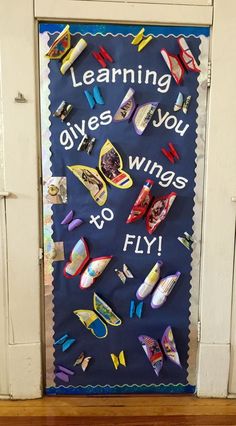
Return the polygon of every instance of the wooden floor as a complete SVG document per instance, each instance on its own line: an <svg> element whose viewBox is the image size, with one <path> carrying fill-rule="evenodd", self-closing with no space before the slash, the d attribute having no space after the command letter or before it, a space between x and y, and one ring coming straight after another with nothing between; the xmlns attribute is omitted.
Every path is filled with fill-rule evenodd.
<svg viewBox="0 0 236 426"><path fill-rule="evenodd" d="M40 400L26 401L12 401L4 400L0 401L0 426L72 426L103 426L124 425L133 426L169 426L186 425L190 426L201 425L236 425L236 400L230 399L200 399L190 396L122 396L118 397L46 397Z"/></svg>

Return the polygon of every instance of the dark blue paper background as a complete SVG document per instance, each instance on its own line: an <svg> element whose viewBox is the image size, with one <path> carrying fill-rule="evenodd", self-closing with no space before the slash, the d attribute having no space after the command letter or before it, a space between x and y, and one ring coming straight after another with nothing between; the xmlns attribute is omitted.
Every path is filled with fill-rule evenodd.
<svg viewBox="0 0 236 426"><path fill-rule="evenodd" d="M79 277L68 280L63 275L64 262L54 262L54 321L55 341L67 332L78 341L67 352L62 353L60 346L55 346L55 365L63 365L76 371L68 386L56 378L56 387L47 389L48 393L173 392L194 392L194 386L190 386L187 381L189 306L191 270L191 253L176 240L185 231L191 233L192 227L195 167L197 88L197 73L186 73L182 87L178 87L172 78L168 93L157 92L157 86L142 84L98 83L105 101L105 106L97 105L94 110L90 110L83 91L92 89L94 85L73 88L70 71L63 77L59 70L59 61L50 61L50 95L52 158L52 176L67 176L68 204L53 205L53 241L64 241L65 258L68 259L72 248L81 236L85 237L89 245L91 258L109 254L115 256L103 274L90 289L83 291L78 287ZM96 145L91 156L77 150L80 134L73 148L67 151L59 142L59 134L68 126L52 115L62 100L70 102L75 108L69 118L71 125L98 115L109 109L113 115L129 87L136 89L135 99L139 105L148 101L158 101L162 110L173 114L173 107L179 90L193 97L187 117L181 111L175 116L191 126L183 137L171 130L166 130L164 125L156 129L151 123L142 137L136 134L132 124L125 122L101 126L91 133L86 126L86 132L96 138ZM113 221L106 222L101 231L89 223L90 215L101 214L102 207L97 206L79 180L67 169L66 165L83 164L97 167L100 149L108 137L122 155L125 170L133 177L134 185L128 190L120 190L112 186L108 187L108 200L104 206L113 210L115 216ZM140 63L144 69L156 70L160 77L169 72L160 54L161 47L178 54L176 37L172 36L166 38L161 35L140 53L131 44L132 36L84 35L89 47L74 65L76 80L80 81L84 72L89 69L96 71L99 67L90 52L103 44L116 61L108 67L137 69ZM154 178L153 195L162 195L176 190L177 198L165 221L159 227L152 237L162 235L162 257L157 257L157 241L152 245L151 254L134 254L134 246L128 246L127 252L122 252L126 233L151 239L145 229L144 220L126 226L125 221L146 178ZM162 276L181 270L181 278L162 309L154 310L150 307L151 296L145 299L142 319L129 319L129 305L138 288L158 258L163 260ZM72 312L77 309L93 309L93 296L94 290L107 301L124 321L120 327L109 327L108 337L99 340L90 333ZM168 325L171 324L183 369L166 360L160 375L156 376L138 340L139 334L146 334L159 339ZM163 165L163 171L173 171L189 180L184 189L176 189L172 184L165 188L157 184L161 180L143 170L129 170L128 155L144 157ZM146 27L146 33L185 35L194 34L187 39L192 51L198 59L200 39L195 35L208 35L208 28ZM95 25L81 24L70 24L71 32L96 33L99 29L105 32L127 31L136 34L141 27ZM71 233L67 231L67 227L59 224L70 209L86 222ZM173 141L182 159L173 166L160 151L169 141ZM135 277L123 285L113 270L122 266L123 262L129 266ZM94 358L84 374L80 367L72 367L75 360L82 351ZM125 351L127 367L121 367L115 372L109 353L118 354L121 350ZM40 24L40 31L58 32L50 36L49 46L63 26L58 24ZM73 46L81 35L75 34L72 39ZM139 247L146 250L146 243ZM157 121L157 112L154 117Z"/></svg>

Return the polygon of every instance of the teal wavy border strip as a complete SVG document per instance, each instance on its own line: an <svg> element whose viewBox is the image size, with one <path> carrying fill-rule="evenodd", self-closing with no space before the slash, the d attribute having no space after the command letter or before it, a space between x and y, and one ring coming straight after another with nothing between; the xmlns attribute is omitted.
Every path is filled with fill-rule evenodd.
<svg viewBox="0 0 236 426"><path fill-rule="evenodd" d="M129 25L109 24L79 23L70 23L70 30L71 34L80 33L83 35L89 33L93 35L98 34L106 35L107 33L111 33L114 35L121 34L126 35L130 34L135 35L140 31L143 26L141 25ZM152 33L155 36L162 35L166 36L173 35L177 36L181 35L186 36L194 35L197 36L204 35L208 37L210 33L210 27L167 26L149 25L145 25L146 34ZM42 33L46 31L50 33L59 32L63 30L65 26L68 22L63 23L39 23L39 32Z"/></svg>
<svg viewBox="0 0 236 426"><path fill-rule="evenodd" d="M68 386L50 387L45 389L46 395L92 395L115 394L130 394L134 393L145 394L155 393L162 394L192 394L196 392L196 387L188 384L169 384L167 385L163 384L157 385L153 384L147 385L129 385L123 384L125 385L113 385L115 386L107 385L99 385L93 386L89 385L85 386L76 386L78 387Z"/></svg>

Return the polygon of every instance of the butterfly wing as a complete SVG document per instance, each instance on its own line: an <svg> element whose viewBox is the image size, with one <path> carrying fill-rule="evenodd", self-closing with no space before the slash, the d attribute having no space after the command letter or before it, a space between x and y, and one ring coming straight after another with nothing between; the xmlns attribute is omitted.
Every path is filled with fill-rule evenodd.
<svg viewBox="0 0 236 426"><path fill-rule="evenodd" d="M89 258L89 251L88 246L86 242L83 237L76 243L76 244L72 250L70 256L70 260L66 264L63 272L65 277L68 278L72 278L77 275L81 272L85 264L88 262Z"/></svg>
<svg viewBox="0 0 236 426"><path fill-rule="evenodd" d="M183 104L184 100L183 95L181 92L179 92L174 106L174 111L176 112L182 109Z"/></svg>
<svg viewBox="0 0 236 426"><path fill-rule="evenodd" d="M91 196L98 205L100 206L104 205L107 199L107 188L106 184L96 169L87 166L79 165L74 165L72 166L67 166L70 171L78 178L89 191Z"/></svg>
<svg viewBox="0 0 236 426"><path fill-rule="evenodd" d="M133 274L131 272L126 264L123 264L123 271L126 277L129 278L134 278Z"/></svg>
<svg viewBox="0 0 236 426"><path fill-rule="evenodd" d="M178 43L180 48L180 56L186 68L191 71L196 72L200 72L200 70L196 61L186 41L183 37L179 37L178 39Z"/></svg>
<svg viewBox="0 0 236 426"><path fill-rule="evenodd" d="M74 366L80 365L82 362L85 356L83 351L76 360L74 364Z"/></svg>
<svg viewBox="0 0 236 426"><path fill-rule="evenodd" d="M102 256L104 257L100 257L92 259L89 263L81 276L80 283L80 288L83 289L89 288L102 273L112 258L112 256Z"/></svg>
<svg viewBox="0 0 236 426"><path fill-rule="evenodd" d="M129 174L122 170L123 166L122 158L111 142L107 139L102 148L100 152L99 161L99 169L110 184L121 189L127 189L132 186L133 182Z"/></svg>
<svg viewBox="0 0 236 426"><path fill-rule="evenodd" d="M171 192L170 194L163 196L162 196L155 198L149 210L148 211L146 218L146 228L150 235L151 234L155 231L158 226L166 217L175 199L177 194L175 192Z"/></svg>
<svg viewBox="0 0 236 426"><path fill-rule="evenodd" d="M126 94L118 108L118 109L114 115L113 120L118 122L127 120L131 117L136 105L134 98L134 94L135 92L131 87Z"/></svg>
<svg viewBox="0 0 236 426"><path fill-rule="evenodd" d="M140 335L138 338L152 366L157 376L159 376L159 374L162 368L163 364L163 356L159 343L154 339L148 336L144 335Z"/></svg>
<svg viewBox="0 0 236 426"><path fill-rule="evenodd" d="M158 105L158 102L149 102L142 105L137 108L133 117L133 122L135 130L138 135L142 135L147 126L151 119Z"/></svg>
<svg viewBox="0 0 236 426"><path fill-rule="evenodd" d="M166 49L161 49L161 53L173 77L177 84L180 84L183 78L184 74L184 69L178 57L179 56L173 55L171 54L166 51Z"/></svg>
<svg viewBox="0 0 236 426"><path fill-rule="evenodd" d="M82 370L85 371L86 371L87 368L89 363L92 358L93 357L85 357L82 362L81 365Z"/></svg>
<svg viewBox="0 0 236 426"><path fill-rule="evenodd" d="M108 332L106 324L102 321L94 311L90 310L75 310L73 314L77 315L80 320L85 327L89 330L90 330L93 335L98 338L104 338L107 336Z"/></svg>
<svg viewBox="0 0 236 426"><path fill-rule="evenodd" d="M121 325L122 322L120 318L112 311L111 307L106 304L95 292L94 295L93 302L95 311L101 316L103 320L104 320L109 324L113 326L117 326Z"/></svg>
<svg viewBox="0 0 236 426"><path fill-rule="evenodd" d="M163 349L168 359L174 363L181 367L181 365L178 353L176 347L175 341L174 339L172 330L170 326L168 326L165 331L162 338L161 342L163 347Z"/></svg>
<svg viewBox="0 0 236 426"><path fill-rule="evenodd" d="M154 183L151 179L147 179L136 200L126 221L126 223L131 223L136 221L143 217L146 212L151 201L152 200L151 189Z"/></svg>
<svg viewBox="0 0 236 426"><path fill-rule="evenodd" d="M69 49L70 49L71 41L69 26L70 25L66 25L66 26L52 44L47 53L45 55L51 59L58 59L62 58Z"/></svg>

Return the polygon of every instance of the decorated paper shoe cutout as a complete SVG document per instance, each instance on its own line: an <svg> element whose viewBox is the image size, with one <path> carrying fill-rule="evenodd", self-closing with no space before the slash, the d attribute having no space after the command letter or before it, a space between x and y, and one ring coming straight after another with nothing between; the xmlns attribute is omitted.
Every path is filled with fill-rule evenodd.
<svg viewBox="0 0 236 426"><path fill-rule="evenodd" d="M67 334L65 334L54 343L54 345L61 345L62 349L62 352L64 352L68 350L76 341L77 340L73 338L69 338L69 335Z"/></svg>
<svg viewBox="0 0 236 426"><path fill-rule="evenodd" d="M197 72L201 72L194 57L186 41L183 37L179 37L178 42L180 50L179 52L179 56L173 55L166 51L166 49L161 49L161 53L171 73L177 84L181 83L186 69L190 71Z"/></svg>
<svg viewBox="0 0 236 426"><path fill-rule="evenodd" d="M147 214L146 219L146 227L149 234L152 234L163 220L165 219L175 199L177 194L175 192L171 192L170 194L163 196L162 196L155 198Z"/></svg>
<svg viewBox="0 0 236 426"><path fill-rule="evenodd" d="M66 177L53 177L55 176L51 177L46 181L45 180L43 186L44 202L46 204L62 204L67 203L67 181Z"/></svg>
<svg viewBox="0 0 236 426"><path fill-rule="evenodd" d="M163 365L163 359L162 349L168 359L177 365L182 368L180 362L173 335L172 330L170 326L168 326L165 331L161 340L160 344L153 338L146 335L140 335L138 338L154 370L156 375L159 376L161 370Z"/></svg>
<svg viewBox="0 0 236 426"><path fill-rule="evenodd" d="M138 52L141 52L150 42L153 38L150 34L147 38L144 38L144 34L145 30L146 29L142 28L139 33L135 36L131 43L133 45L138 45Z"/></svg>
<svg viewBox="0 0 236 426"><path fill-rule="evenodd" d="M119 354L118 356L112 353L110 355L115 369L117 370L120 365L124 366L125 367L126 367L126 363L124 351L122 350Z"/></svg>
<svg viewBox="0 0 236 426"><path fill-rule="evenodd" d="M62 221L61 224L64 225L68 225L68 231L72 231L73 230L82 224L84 222L81 219L77 218L78 219L73 219L74 213L72 209L65 217Z"/></svg>
<svg viewBox="0 0 236 426"><path fill-rule="evenodd" d="M130 318L132 318L136 315L140 320L142 316L143 302L140 302L136 304L134 300L131 300L130 303L130 307L129 312Z"/></svg>
<svg viewBox="0 0 236 426"><path fill-rule="evenodd" d="M58 371L56 372L55 376L59 379L66 383L69 383L70 379L70 376L72 376L76 373L75 372L61 365L59 365L56 367Z"/></svg>
<svg viewBox="0 0 236 426"><path fill-rule="evenodd" d="M184 232L184 237L178 237L178 241L180 241L189 251L191 248L191 246L193 242L193 239L191 235L186 232Z"/></svg>
<svg viewBox="0 0 236 426"><path fill-rule="evenodd" d="M122 321L102 299L95 293L94 294L93 303L95 312L91 310L77 310L73 313L78 316L80 320L87 329L91 331L94 336L98 338L104 338L108 335L108 331L106 323L112 326L117 326L121 325Z"/></svg>
<svg viewBox="0 0 236 426"><path fill-rule="evenodd" d="M183 95L180 91L179 93L174 106L174 111L176 112L181 110L185 113L183 114L187 114L191 100L191 96L190 95L185 98L185 101Z"/></svg>
<svg viewBox="0 0 236 426"><path fill-rule="evenodd" d="M138 106L137 107L134 97L135 92L131 87L126 94L113 117L113 121L120 122L133 119L132 120L135 130L138 135L142 135L144 131L148 125L158 105L158 102L148 102L142 105Z"/></svg>
<svg viewBox="0 0 236 426"><path fill-rule="evenodd" d="M178 270L176 274L170 275L166 277L161 279L158 285L153 294L151 303L151 307L154 309L160 308L165 302L167 298L173 289L179 278L181 274Z"/></svg>
<svg viewBox="0 0 236 426"><path fill-rule="evenodd" d="M150 179L147 179L144 184L133 206L126 222L127 223L131 223L136 221L142 218L146 212L151 201L152 200L151 189L154 183L154 181Z"/></svg>
<svg viewBox="0 0 236 426"><path fill-rule="evenodd" d="M179 154L172 143L168 143L169 149L170 150L164 149L166 148L161 148L161 151L169 161L173 164L175 163L175 160L180 160L180 158Z"/></svg>
<svg viewBox="0 0 236 426"><path fill-rule="evenodd" d="M72 105L66 102L67 101L62 101L53 115L61 119L61 121L64 121L68 116L72 110L73 109Z"/></svg>
<svg viewBox="0 0 236 426"><path fill-rule="evenodd" d="M118 269L115 269L115 271L119 278L122 282L124 285L125 283L128 277L129 278L134 278L133 274L131 272L126 264L123 264L123 269L122 271Z"/></svg>
<svg viewBox="0 0 236 426"><path fill-rule="evenodd" d="M149 273L146 277L144 281L140 286L137 291L136 296L138 300L142 300L148 296L152 291L158 281L160 277L160 270L163 263L162 261L157 261Z"/></svg>
<svg viewBox="0 0 236 426"><path fill-rule="evenodd" d="M92 259L89 261L90 256L88 246L83 236L76 244L72 250L70 257L70 261L65 264L64 271L64 276L67 278L72 278L81 273L82 272L80 283L80 288L83 289L89 288L102 273L112 258L112 256L105 256ZM87 263L86 269L84 268Z"/></svg>
<svg viewBox="0 0 236 426"><path fill-rule="evenodd" d="M71 38L69 26L68 24L52 44L49 50L45 55L51 59L62 59L62 65L60 69L61 73L64 75L67 70L71 67L74 62L87 46L87 42L81 38L73 48L71 48Z"/></svg>
<svg viewBox="0 0 236 426"><path fill-rule="evenodd" d="M91 356L87 357L86 358L84 352L82 352L76 360L74 364L74 366L79 366L79 364L84 372L85 372L88 366L90 361L92 358Z"/></svg>
<svg viewBox="0 0 236 426"><path fill-rule="evenodd" d="M82 138L80 143L77 149L79 151L85 151L90 155L94 147L96 140L94 137L89 137L86 133Z"/></svg>
<svg viewBox="0 0 236 426"><path fill-rule="evenodd" d="M87 90L84 91L84 93L86 97L90 107L92 109L94 108L96 104L103 105L105 104L104 100L101 94L100 90L98 86L94 86L93 91L93 95Z"/></svg>
<svg viewBox="0 0 236 426"><path fill-rule="evenodd" d="M96 169L87 166L79 165L67 166L70 171L78 178L89 191L95 202L100 206L104 205L107 199L107 187L106 183L100 174L101 173L108 183L120 189L127 189L132 186L133 182L129 174L124 171L122 159L119 153L109 140L107 139L100 152L98 169L99 167L99 173Z"/></svg>
<svg viewBox="0 0 236 426"><path fill-rule="evenodd" d="M113 59L104 47L100 46L98 52L94 51L92 53L93 56L102 67L105 68L107 67L107 65L106 61L113 63Z"/></svg>

